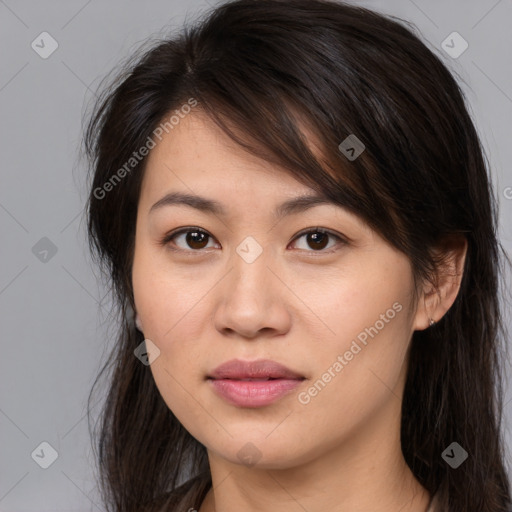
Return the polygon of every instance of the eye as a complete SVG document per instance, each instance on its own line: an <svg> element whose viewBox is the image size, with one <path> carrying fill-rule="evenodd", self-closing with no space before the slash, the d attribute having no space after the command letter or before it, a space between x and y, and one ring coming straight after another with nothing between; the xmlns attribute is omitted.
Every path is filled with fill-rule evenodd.
<svg viewBox="0 0 512 512"><path fill-rule="evenodd" d="M168 234L160 241L161 245L169 245L169 243L173 241L172 245L176 245L179 249L170 248L173 250L189 250L191 249L197 252L208 247L209 238L213 238L210 234L200 228L188 227ZM178 245L180 240L183 245Z"/></svg>
<svg viewBox="0 0 512 512"><path fill-rule="evenodd" d="M159 243L163 246L170 246L171 250L194 252L202 252L202 250L208 248L208 242L214 237L202 229L197 227L186 227L170 233L165 236ZM307 248L299 247L299 249L308 251L308 247L314 250L308 252L325 252L330 253L334 251L323 251L329 244L329 238L334 239L342 243L348 243L342 237L328 230L319 227L315 227L299 233L292 242L292 243L304 237Z"/></svg>
<svg viewBox="0 0 512 512"><path fill-rule="evenodd" d="M342 243L347 243L342 237L320 227L316 227L303 232L298 235L294 240L295 241L305 237L306 248L303 247L298 249L304 250L308 250L307 247L314 249L308 252L325 252L329 253L334 251L322 251L327 246L329 242L329 238L333 238L337 240Z"/></svg>

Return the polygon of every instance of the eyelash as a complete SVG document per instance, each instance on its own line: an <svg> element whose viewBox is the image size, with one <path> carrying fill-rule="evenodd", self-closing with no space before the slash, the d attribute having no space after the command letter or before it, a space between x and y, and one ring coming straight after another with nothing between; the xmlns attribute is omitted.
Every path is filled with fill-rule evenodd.
<svg viewBox="0 0 512 512"><path fill-rule="evenodd" d="M189 227L181 228L167 234L159 241L159 245L164 246L168 246L172 239L182 234L186 234L190 232L199 233L203 233L214 240L215 238L206 231L198 227L190 226ZM309 228L298 233L291 242L311 233L322 233L336 239L343 244L348 244L347 240L341 236L329 230L319 227ZM200 253L205 252L204 249L183 249L170 247L171 250L176 252L191 253ZM331 254L338 249L324 250L325 249L317 250L310 250L298 249L302 251L321 254Z"/></svg>

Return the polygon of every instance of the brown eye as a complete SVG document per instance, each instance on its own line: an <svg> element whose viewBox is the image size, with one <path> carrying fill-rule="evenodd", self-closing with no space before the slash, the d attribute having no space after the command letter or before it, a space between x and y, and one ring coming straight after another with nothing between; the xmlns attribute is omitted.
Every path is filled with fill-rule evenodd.
<svg viewBox="0 0 512 512"><path fill-rule="evenodd" d="M301 245L295 243L303 238L306 242L302 247L296 247L300 249L311 252L323 252L328 253L333 252L328 250L323 251L328 245L331 238L339 243L346 243L346 241L340 236L329 231L327 231L321 228L314 228L307 231L303 232L296 237L294 241L295 245ZM336 243L329 245L329 248L334 247Z"/></svg>
<svg viewBox="0 0 512 512"><path fill-rule="evenodd" d="M206 246L208 241L209 235L204 232L196 231L188 231L185 238L187 244L194 249L202 249Z"/></svg>
<svg viewBox="0 0 512 512"><path fill-rule="evenodd" d="M168 245L172 250L181 251L194 251L199 252L208 247L208 244L212 236L206 232L197 228L185 228L165 236L161 241L161 245Z"/></svg>
<svg viewBox="0 0 512 512"><path fill-rule="evenodd" d="M178 251L201 252L208 247L209 242L214 239L210 234L199 228L185 228L165 236L160 243L163 245L167 245L173 250ZM320 228L314 228L300 234L294 239L293 244L303 238L306 242L306 247L297 247L308 252L322 252L329 253L334 251L325 250L331 240L335 242L328 247L336 246L336 240L339 244L347 243L345 239L338 235Z"/></svg>
<svg viewBox="0 0 512 512"><path fill-rule="evenodd" d="M311 248L321 250L327 245L329 236L325 233L321 232L312 232L308 233L306 238L307 242Z"/></svg>

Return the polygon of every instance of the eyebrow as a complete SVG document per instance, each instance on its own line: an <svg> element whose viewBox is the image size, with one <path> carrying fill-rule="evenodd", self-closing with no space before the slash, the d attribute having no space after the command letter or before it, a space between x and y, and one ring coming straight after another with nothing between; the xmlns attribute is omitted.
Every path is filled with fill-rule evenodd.
<svg viewBox="0 0 512 512"><path fill-rule="evenodd" d="M173 192L167 194L155 203L150 209L149 214L166 206L179 205L187 206L198 210L202 212L222 216L226 216L227 212L220 202L212 199L197 195L179 192ZM292 198L284 202L277 206L273 213L276 218L281 218L285 216L299 213L307 210L315 206L324 204L335 205L335 203L326 197L319 195L307 195L307 194Z"/></svg>

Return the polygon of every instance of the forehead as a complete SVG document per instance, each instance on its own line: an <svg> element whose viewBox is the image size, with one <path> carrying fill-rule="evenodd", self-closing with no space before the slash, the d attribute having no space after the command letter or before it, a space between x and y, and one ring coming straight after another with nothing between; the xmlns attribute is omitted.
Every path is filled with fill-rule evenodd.
<svg viewBox="0 0 512 512"><path fill-rule="evenodd" d="M299 181L286 170L275 164L266 161L248 152L234 141L204 113L200 111L194 111L187 115L167 133L164 132L161 139L149 153L144 174L142 193L164 192L164 188L177 185L182 189L191 189L199 193L198 187L205 193L212 190L223 189L225 196L262 189L268 193L313 193L312 189Z"/></svg>

